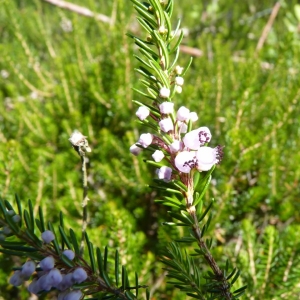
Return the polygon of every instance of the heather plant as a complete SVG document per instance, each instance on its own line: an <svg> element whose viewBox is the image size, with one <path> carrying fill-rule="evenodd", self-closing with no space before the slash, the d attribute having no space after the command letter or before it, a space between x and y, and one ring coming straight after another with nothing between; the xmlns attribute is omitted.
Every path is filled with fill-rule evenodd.
<svg viewBox="0 0 300 300"><path fill-rule="evenodd" d="M256 60L238 51L229 59L230 45L241 52L255 50L251 38L247 40L241 36L257 34L261 16L271 13L271 9L240 19L226 19L232 25L227 28L221 16L226 15L227 5L212 3L194 10L187 24L191 27L197 18L197 10L207 10L201 27L190 33L194 46L207 47L207 56L193 61L179 55L184 36L179 23L172 29L175 14L187 8L184 4L173 7L173 1L150 1L146 3L132 0L141 30L134 25L128 28L110 23L111 41L105 36L101 50L99 45L88 45L92 27L86 20L86 33L83 25L78 26L76 17L70 21L62 12L60 26L70 46L62 48L75 50L75 57L61 50L59 57L55 42L61 39L51 21L53 38L49 38L44 22L38 22L37 28L43 28L46 49L50 52L52 73L35 61L38 56L47 61L46 55L27 47L32 36L26 37L24 26L29 26L14 16L14 4L6 3L6 17L10 17L12 31L23 48L34 71L24 78L24 66L14 65L12 51L17 52L15 45L5 48L5 63L10 66L2 75L3 108L11 113L3 115L2 136L9 150L1 153L6 179L2 187L5 200L1 201L1 233L3 260L12 256L13 271L10 275L7 293L14 286L19 286L25 300L29 292L41 298L76 299L107 299L158 298L235 299L245 294L245 299L299 299L299 249L297 203L297 164L290 161L298 161L297 141L287 137L297 132L297 62L292 53L300 53L296 41L297 34L287 20L297 21L298 6L284 12L284 23L292 34L286 37L286 45L291 41L294 46L288 50L283 42L275 49L275 40L283 37L278 24L262 51L256 47ZM36 201L23 201L31 192L30 185L35 186L28 176L30 168L38 169L38 193ZM118 19L129 22L127 13L131 10L121 1L103 8L118 14ZM19 98L12 80L7 84L12 72L20 81L19 93L32 91L25 101ZM141 79L140 83L132 82L135 93L131 93L129 85L134 64ZM137 123L127 122L133 115L130 98L135 99ZM239 9L231 8L227 15L248 14L241 5ZM77 177L74 167L81 171L82 188L75 184ZM11 187L23 195L12 201ZM50 149L34 151L41 141ZM125 30L136 46L135 50L124 36ZM15 138L18 134L26 136L23 145ZM137 63L131 62L128 55L133 52ZM98 31L103 34L109 30L99 25ZM125 46L116 54L120 40ZM43 11L41 4L35 1L36 8ZM232 38L237 31L242 33L237 39ZM67 146L68 137L75 151ZM22 112L24 121L15 117ZM51 117L45 119L39 111ZM102 63L99 70L94 62ZM127 155L129 145L132 156ZM25 182L22 189L17 184Z"/></svg>

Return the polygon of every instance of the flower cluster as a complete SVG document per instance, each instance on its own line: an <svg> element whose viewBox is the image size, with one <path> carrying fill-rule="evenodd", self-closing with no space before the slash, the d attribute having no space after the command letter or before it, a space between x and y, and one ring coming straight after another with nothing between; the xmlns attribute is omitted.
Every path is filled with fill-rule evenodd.
<svg viewBox="0 0 300 300"><path fill-rule="evenodd" d="M53 256L49 255L38 262L29 259L22 267L21 269L14 272L9 281L13 286L20 286L23 282L29 280L33 274L34 278L28 286L28 291L33 294L37 295L44 291L49 291L54 288L59 291L58 300L77 300L81 299L83 295L81 291L74 289L74 285L84 282L88 276L85 270L79 266L73 268L57 267L61 265ZM48 244L56 238L50 230L47 230L42 233L42 239L46 245ZM75 253L71 250L67 249L61 252L65 256L72 261L75 257Z"/></svg>
<svg viewBox="0 0 300 300"><path fill-rule="evenodd" d="M156 102L152 106L140 106L136 113L137 117L147 125L152 124L151 128L156 128L157 134L145 133L141 134L138 142L130 147L131 154L137 155L146 148L153 150L152 156L154 160L160 167L157 171L158 178L168 182L175 177L174 173L183 174L188 174L193 170L197 170L200 172L210 170L213 166L221 161L223 154L221 145L214 148L206 146L210 141L212 136L210 130L206 127L202 127L192 130L192 123L198 120L198 116L196 112L192 112L187 108L183 106L174 112L174 105L169 98L171 93L168 88L162 87L159 92ZM174 80L175 88L183 86L184 81L182 77L176 76ZM178 66L175 69L177 73L182 72L182 68ZM162 165L163 162L168 165Z"/></svg>

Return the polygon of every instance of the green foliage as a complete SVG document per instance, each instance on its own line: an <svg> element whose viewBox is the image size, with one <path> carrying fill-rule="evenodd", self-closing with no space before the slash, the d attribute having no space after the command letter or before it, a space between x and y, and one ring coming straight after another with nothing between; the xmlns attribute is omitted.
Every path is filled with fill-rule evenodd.
<svg viewBox="0 0 300 300"><path fill-rule="evenodd" d="M121 256L128 269L130 285L135 283L134 270L152 270L139 275L139 281L150 286L159 281L162 266L156 258L158 241L170 241L186 234L185 229L157 225L168 219L166 208L154 203L154 198L163 199L157 192L150 192L146 184L150 182L153 169L149 169L141 157L132 157L127 148L135 142L139 134L132 117L134 110L130 99L142 100L130 87L141 87L132 71L138 64L132 55L139 55L125 35L128 30L140 36L141 27L136 26L132 9L127 1L73 1L116 19L114 23L106 24L50 5L42 1L1 0L0 21L1 52L0 67L0 130L1 152L0 191L3 198L11 202L16 191L22 200L31 197L35 216L40 206L47 220L58 225L60 210L64 215L64 228L77 228L81 213L80 162L68 142L69 134L76 128L88 136L93 152L89 157L90 217L89 239L103 250L107 244L123 251ZM236 285L249 285L245 299L298 299L299 264L298 259L299 203L299 113L299 18L295 1L283 2L263 47L255 58L255 48L270 15L273 3L266 1L220 1L175 1L173 29L177 18L182 18L181 24L185 29L183 44L201 49L203 55L196 58L185 76L185 86L178 102L202 114L198 124L210 126L214 142L224 145L225 158L213 173L211 185L203 199L206 208L212 196L215 200L215 213L206 235L215 237L215 257L222 261L225 255L242 271ZM7 278L12 266L21 266L19 261L0 254L0 299L28 299L28 292L7 285ZM150 292L155 298L186 299L184 295L162 284ZM188 65L190 55L182 51L177 63ZM72 25L72 32L63 29L69 21ZM113 265L113 251L107 259Z"/></svg>

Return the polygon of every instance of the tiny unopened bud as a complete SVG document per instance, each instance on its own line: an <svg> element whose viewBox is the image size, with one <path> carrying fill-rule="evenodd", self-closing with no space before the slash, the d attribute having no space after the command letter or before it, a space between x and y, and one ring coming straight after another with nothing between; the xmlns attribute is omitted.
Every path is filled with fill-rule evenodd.
<svg viewBox="0 0 300 300"><path fill-rule="evenodd" d="M180 86L176 86L175 89L176 93L181 94L182 92L182 87Z"/></svg>
<svg viewBox="0 0 300 300"><path fill-rule="evenodd" d="M2 232L3 230L3 234L5 235L9 235L12 231L8 226L4 226Z"/></svg>
<svg viewBox="0 0 300 300"><path fill-rule="evenodd" d="M10 217L11 216L15 215L15 214L14 210L8 210L7 213Z"/></svg>
<svg viewBox="0 0 300 300"><path fill-rule="evenodd" d="M158 31L160 34L164 34L168 31L167 30L164 26L160 26L158 30Z"/></svg>
<svg viewBox="0 0 300 300"><path fill-rule="evenodd" d="M151 146L151 144L153 140L153 135L149 133L144 133L146 134L141 134L138 142L142 147L147 148L150 144Z"/></svg>
<svg viewBox="0 0 300 300"><path fill-rule="evenodd" d="M76 283L80 283L86 280L87 279L87 275L86 271L82 268L81 269L80 267L76 269L73 273L73 279Z"/></svg>
<svg viewBox="0 0 300 300"><path fill-rule="evenodd" d="M179 86L182 86L184 84L184 80L183 77L177 76L175 79L175 84Z"/></svg>
<svg viewBox="0 0 300 300"><path fill-rule="evenodd" d="M170 95L170 90L168 88L164 87L163 86L160 90L159 96L162 98L168 98Z"/></svg>
<svg viewBox="0 0 300 300"><path fill-rule="evenodd" d="M20 222L21 218L20 215L14 215L12 218L13 222L17 223Z"/></svg>
<svg viewBox="0 0 300 300"><path fill-rule="evenodd" d="M138 156L140 153L141 151L142 153L143 149L139 147L135 144L133 144L129 149L131 153L132 154L136 156Z"/></svg>
<svg viewBox="0 0 300 300"><path fill-rule="evenodd" d="M48 274L48 278L49 282L51 285L52 286L56 286L61 282L63 278L62 275L58 269L55 268L51 270Z"/></svg>
<svg viewBox="0 0 300 300"><path fill-rule="evenodd" d="M183 71L183 68L177 65L175 68L175 71L177 75L181 75Z"/></svg>
<svg viewBox="0 0 300 300"><path fill-rule="evenodd" d="M36 263L34 261L30 260L28 261L22 266L22 270L21 271L22 275L26 277L27 278L28 278L32 275L36 268Z"/></svg>
<svg viewBox="0 0 300 300"><path fill-rule="evenodd" d="M54 264L55 262L53 257L51 256L49 256L40 261L40 266L43 271L48 271L52 269L53 267L54 269Z"/></svg>
<svg viewBox="0 0 300 300"><path fill-rule="evenodd" d="M23 277L22 276L21 271L15 271L13 275L10 277L9 282L11 284L15 286L20 286L24 281Z"/></svg>
<svg viewBox="0 0 300 300"><path fill-rule="evenodd" d="M48 243L52 242L55 238L55 236L52 231L48 230L47 230L43 232L41 238L42 236L42 239L44 242L48 244Z"/></svg>
<svg viewBox="0 0 300 300"><path fill-rule="evenodd" d="M83 295L81 291L79 290L74 290L70 292L69 292L64 296L63 300L79 300L81 299Z"/></svg>
<svg viewBox="0 0 300 300"><path fill-rule="evenodd" d="M38 279L37 283L39 287L40 291L49 291L51 288L51 283L49 282L48 273L42 276Z"/></svg>
<svg viewBox="0 0 300 300"><path fill-rule="evenodd" d="M73 260L75 256L75 253L71 250L68 249L63 251L63 255L65 255L68 259Z"/></svg>
<svg viewBox="0 0 300 300"><path fill-rule="evenodd" d="M164 154L161 150L156 150L152 155L153 158L155 162L159 162L163 159L165 155Z"/></svg>
<svg viewBox="0 0 300 300"><path fill-rule="evenodd" d="M70 287L74 284L73 277L73 273L69 273L65 275L63 275L62 280L57 286L57 289L61 291L63 291Z"/></svg>
<svg viewBox="0 0 300 300"><path fill-rule="evenodd" d="M38 279L34 278L36 279L33 279L31 283L29 285L27 289L30 293L37 295L40 291L40 288L38 283Z"/></svg>

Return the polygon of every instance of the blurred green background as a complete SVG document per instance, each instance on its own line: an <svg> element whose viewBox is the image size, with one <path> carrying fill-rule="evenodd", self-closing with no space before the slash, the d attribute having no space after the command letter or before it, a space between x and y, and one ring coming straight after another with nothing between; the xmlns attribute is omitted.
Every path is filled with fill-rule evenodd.
<svg viewBox="0 0 300 300"><path fill-rule="evenodd" d="M133 69L139 65L132 55L138 51L130 39L125 35L128 31L140 36L146 36L138 25L130 1L116 0L89 0L72 2L112 18L110 23L101 22L49 4L41 0L0 0L0 192L2 197L12 201L16 192L25 203L30 198L35 204L35 212L40 204L48 219L55 223L58 219L58 212L63 211L67 227L80 230L82 192L81 187L80 159L67 141L73 130L77 129L87 136L93 151L89 156L89 234L93 243L102 249L108 244L112 255L117 247L130 274L138 271L141 284L148 284L153 299L189 299L185 295L167 285L159 258L160 248L183 232L161 226L161 222L169 219L166 208L154 203L159 195L147 187L156 173L143 162L143 156L133 157L128 150L144 130L136 123L135 112L136 108L130 100L146 101L132 91L132 87L139 88L138 78ZM209 233L214 239L214 254L222 265L227 256L243 273L236 287L248 284L246 299L300 299L300 254L300 190L299 186L300 170L300 103L299 55L300 51L300 7L296 5L297 1L282 1L277 15L261 48L257 49L258 42L274 8L275 2L258 0L248 1L219 0L203 1L175 1L174 25L179 17L185 32L184 45L202 50L202 55L196 57L186 77L182 93L176 99L176 106L184 105L199 114L198 126L208 126L213 134L212 145L225 145L225 157L214 173L214 179L206 200L215 199L213 223ZM0 299L30 299L26 288L15 288L7 284L11 267L20 264L20 259L0 255ZM182 51L179 61L180 66L186 64L191 55ZM48 299L56 299L53 294Z"/></svg>

